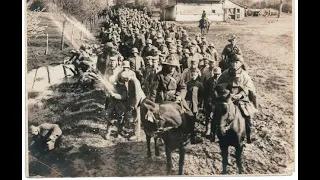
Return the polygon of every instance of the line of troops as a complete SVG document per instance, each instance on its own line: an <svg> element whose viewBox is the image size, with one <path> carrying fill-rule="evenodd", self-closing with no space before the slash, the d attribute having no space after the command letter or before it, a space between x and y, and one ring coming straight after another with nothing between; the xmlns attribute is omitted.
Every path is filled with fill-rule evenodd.
<svg viewBox="0 0 320 180"><path fill-rule="evenodd" d="M233 35L227 39L230 43L226 45L220 56L215 48L214 44L208 42L206 38L197 33L194 37L191 37L183 27L178 27L174 24L169 25L165 22L161 22L150 18L141 11L125 8L117 9L118 19L110 18L106 21L101 29L100 37L102 41L101 45L91 45L82 46L82 52L88 56L95 54L98 56L97 61L92 63L89 58L82 58L83 60L76 63L78 67L84 61L88 61L86 68L84 68L84 73L89 72L94 72L105 78L105 81L111 84L116 91L107 93L105 106L106 116L116 114L117 118L121 120L118 126L118 133L123 136L128 136L124 129L126 122L128 122L129 114L135 107L133 106L138 102L130 102L130 96L139 96L139 94L132 95L127 83L131 78L136 78L140 81L141 87L147 97L157 103L168 101L180 102L186 113L195 121L200 108L205 111L206 119L206 128L204 135L213 141L215 140L215 123L211 124L212 115L214 106L214 100L218 95L218 89L227 89L231 92L233 100L239 104L246 121L246 125L247 143L251 143L251 118L253 113L252 104L257 108L255 88L251 79L246 70L247 66L242 55L242 51L236 43L236 36ZM190 139L192 144L200 143L204 140L196 135L195 130L194 123L191 123L191 134ZM134 134L128 139L133 140L137 138L138 134ZM137 123L135 123L134 132L137 130Z"/></svg>

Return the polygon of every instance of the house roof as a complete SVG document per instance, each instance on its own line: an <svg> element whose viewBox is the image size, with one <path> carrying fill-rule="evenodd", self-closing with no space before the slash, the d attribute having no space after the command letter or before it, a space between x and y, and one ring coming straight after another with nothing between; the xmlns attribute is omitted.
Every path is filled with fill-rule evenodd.
<svg viewBox="0 0 320 180"><path fill-rule="evenodd" d="M228 0L231 2L237 5L242 7L247 8L247 6L243 5L232 0Z"/></svg>
<svg viewBox="0 0 320 180"><path fill-rule="evenodd" d="M177 0L176 3L222 3L226 0ZM237 5L242 7L247 8L246 6L236 2L232 0L228 0L231 2Z"/></svg>
<svg viewBox="0 0 320 180"><path fill-rule="evenodd" d="M224 0L178 0L175 2L180 3L219 3Z"/></svg>

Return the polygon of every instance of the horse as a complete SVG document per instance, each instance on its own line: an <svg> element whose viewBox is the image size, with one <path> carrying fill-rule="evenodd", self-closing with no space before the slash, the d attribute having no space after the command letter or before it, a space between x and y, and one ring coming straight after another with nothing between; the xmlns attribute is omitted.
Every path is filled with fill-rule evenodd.
<svg viewBox="0 0 320 180"><path fill-rule="evenodd" d="M172 151L178 148L179 150L179 167L178 174L181 175L183 174L183 170L185 153L185 147L188 142L187 139L187 135L190 130L186 128L189 127L187 123L187 118L188 118L187 114L183 112L181 106L175 102L171 102L155 103L145 96L140 83L137 78L131 78L128 83L128 89L130 89L129 96L132 102L129 102L129 104L133 104L136 113L134 113L138 122L141 121L142 126L144 131L146 135L147 149L147 157L151 159L151 150L150 146L151 138L153 137L155 145L155 155L158 156L160 155L159 148L157 141L160 138L162 138L164 142L166 156L167 162L167 175L172 174ZM140 126L140 123L137 124Z"/></svg>
<svg viewBox="0 0 320 180"><path fill-rule="evenodd" d="M171 102L155 103L148 98L143 91L140 83L138 79L133 77L128 80L128 101L127 105L134 108L133 113L132 113L136 122L136 127L135 127L138 137L140 134L140 128L141 124L146 135L147 147L147 154L148 158L151 158L151 150L150 146L151 138L154 137L155 147L155 155L158 156L160 155L159 148L157 141L160 138L162 138L164 142L167 162L167 173L168 175L172 173L172 151L179 148L179 170L178 174L181 175L183 174L183 170L185 153L185 146L188 142L187 134L191 131L187 128L187 120L188 116L182 110L181 106L175 102ZM95 74L91 74L92 77L96 79L105 84L101 78Z"/></svg>
<svg viewBox="0 0 320 180"><path fill-rule="evenodd" d="M157 142L157 138L162 138L164 142L167 162L167 175L172 174L172 151L178 148L179 150L179 166L178 175L183 175L183 170L185 154L185 147L187 143L187 134L188 132L186 123L187 115L182 112L180 105L174 102L165 102L161 104L155 103L150 100L150 99L145 98L141 104L141 118L145 134L146 134L147 146L148 150L147 154L150 159L151 155L150 141L153 136L155 143L155 155L159 157L159 148ZM159 129L159 126L164 126L164 129Z"/></svg>
<svg viewBox="0 0 320 180"><path fill-rule="evenodd" d="M201 30L201 34L204 34L204 31L203 31L205 28L207 34L210 28L210 24L212 24L208 21L210 20L202 19L199 21L199 26L198 26Z"/></svg>
<svg viewBox="0 0 320 180"><path fill-rule="evenodd" d="M231 99L230 91L226 90L227 89L222 89L223 95L218 96L215 100L214 118L212 123L214 127L213 128L217 127L217 136L218 136L222 159L222 174L226 174L227 170L228 158L228 150L229 146L235 147L236 153L235 152L236 157L236 161L238 169L238 174L242 174L243 170L242 165L242 155L244 146L243 142L245 137L245 120L241 113L240 108L236 105L234 103ZM213 137L215 136L214 129L213 131Z"/></svg>

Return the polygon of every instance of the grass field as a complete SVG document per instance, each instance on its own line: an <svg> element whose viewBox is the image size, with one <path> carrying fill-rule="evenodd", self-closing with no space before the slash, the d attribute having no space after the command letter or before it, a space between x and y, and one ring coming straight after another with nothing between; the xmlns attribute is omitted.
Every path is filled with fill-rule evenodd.
<svg viewBox="0 0 320 180"><path fill-rule="evenodd" d="M241 22L237 22L213 24L208 34L205 35L209 41L214 43L219 53L227 43L227 37L232 34L238 35L237 41L244 54L245 60L249 66L249 74L252 78L257 89L258 99L260 105L259 112L253 121L253 131L257 139L253 144L245 146L243 157L244 174L291 174L294 170L294 98L294 83L293 17L285 15L281 19L271 18L267 20L263 18L247 18ZM72 91L71 86L75 81L70 79L58 84L52 84L48 90L52 92L50 96L43 97L29 91L28 116L28 125L48 122L61 124L63 132L61 147L45 156L37 155L30 149L29 168L30 176L56 177L60 174L65 177L80 177L87 176L94 177L117 176L166 176L165 165L166 161L164 154L159 158L147 159L145 139L141 142L129 142L125 139L116 139L106 140L101 137L105 131L105 123L99 120L104 104L104 94L98 90L93 90L86 92ZM221 173L221 159L219 145L206 140L202 145L188 145L185 161L185 175L216 175ZM176 23L185 27L191 35L199 32L196 22ZM39 55L44 51L39 49L45 45L44 39L39 39L35 42L30 42L32 46ZM233 148L231 151L230 161L232 165L228 166L228 173L237 174ZM57 52L41 60L45 62L48 57L53 62L61 62L64 56ZM173 153L174 170L178 169L178 153ZM59 48L59 31L56 33L52 32L56 37L56 43L52 44L52 48ZM32 157L35 157L53 169L44 166ZM203 129L202 123L197 123L198 130ZM33 61L28 55L28 63Z"/></svg>

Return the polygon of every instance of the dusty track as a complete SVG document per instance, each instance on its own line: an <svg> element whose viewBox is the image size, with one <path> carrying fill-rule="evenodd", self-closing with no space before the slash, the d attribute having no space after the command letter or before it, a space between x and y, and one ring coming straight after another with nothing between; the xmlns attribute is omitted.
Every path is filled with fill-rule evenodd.
<svg viewBox="0 0 320 180"><path fill-rule="evenodd" d="M293 46L293 24L291 16L285 16L277 21L268 22L261 18L248 18L244 22L227 24L213 25L210 31L206 36L209 41L214 42L219 53L226 44L229 34L236 34L238 38L238 43L243 50L245 59L249 66L249 72L256 86L260 105L258 115L253 121L253 127L257 140L252 144L245 147L243 157L243 163L245 170L245 174L291 174L294 169L294 122L293 77L294 69ZM45 98L40 95L30 96L36 102L28 105L29 111L28 119L29 123L57 122L61 123L64 132L63 141L60 148L45 156L33 155L66 177L78 177L89 176L93 177L112 176L165 176L165 157L163 153L160 158L146 159L146 144L144 138L142 142L129 142L123 139L106 140L102 138L105 127L104 122L98 121L96 117L102 117L100 112L103 108L104 98L102 92L95 90L87 92L72 92L70 87L73 83L73 79L66 82L61 82L54 84L50 84L48 91L53 92ZM185 161L185 175L216 175L221 173L221 158L218 143L211 143L206 140L202 145L188 145ZM30 159L30 176L38 175L52 177L58 175L32 159ZM236 174L237 170L235 163L234 152L232 147L230 159L231 164L228 169L228 174ZM197 23L179 24L185 26L190 34L198 33ZM177 170L178 153L173 153L174 169ZM203 129L202 123L197 123L198 130Z"/></svg>

